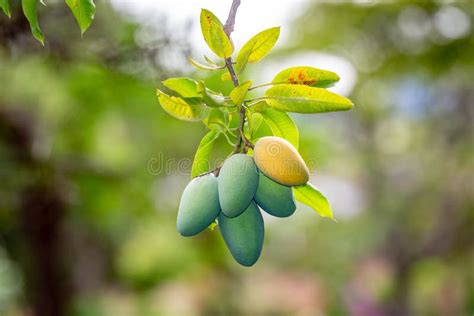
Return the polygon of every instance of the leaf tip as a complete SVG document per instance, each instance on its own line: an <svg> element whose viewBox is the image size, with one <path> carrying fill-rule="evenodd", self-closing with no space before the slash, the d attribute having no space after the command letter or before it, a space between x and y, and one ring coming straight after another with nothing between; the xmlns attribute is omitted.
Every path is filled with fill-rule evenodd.
<svg viewBox="0 0 474 316"><path fill-rule="evenodd" d="M353 101L348 98L346 98L348 102L347 103L347 110L348 110L352 109L355 105Z"/></svg>
<svg viewBox="0 0 474 316"><path fill-rule="evenodd" d="M204 8L201 8L201 12L200 14L202 18L204 15L208 15L210 12L210 11Z"/></svg>
<svg viewBox="0 0 474 316"><path fill-rule="evenodd" d="M89 28L90 25L88 25L86 26L80 27L81 33L81 38L85 37L84 36L84 35Z"/></svg>
<svg viewBox="0 0 474 316"><path fill-rule="evenodd" d="M37 35L33 36L40 42L43 47L45 46L44 36L38 36L40 35L36 36Z"/></svg>

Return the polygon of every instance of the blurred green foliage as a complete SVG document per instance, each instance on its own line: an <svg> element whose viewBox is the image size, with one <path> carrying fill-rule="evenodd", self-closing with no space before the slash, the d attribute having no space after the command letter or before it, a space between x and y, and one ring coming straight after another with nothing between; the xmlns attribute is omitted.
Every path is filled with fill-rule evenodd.
<svg viewBox="0 0 474 316"><path fill-rule="evenodd" d="M165 23L157 25L156 40L144 45L136 40L141 27L128 21L105 3L98 5L96 20L83 39L70 38L71 30L78 30L62 6L52 5L42 16L42 30L48 35L44 49L34 40L18 6L12 5L12 19L0 18L0 315L40 314L107 315L293 314L302 315L471 315L474 311L473 233L474 229L474 112L474 58L474 9L470 2L399 1L388 4L315 3L296 19L291 31L297 40L277 51L274 60L306 51L317 51L344 57L354 66L358 77L350 96L356 105L351 113L305 117L294 115L301 130L300 150L315 172L312 182L326 191L339 223L323 220L303 206L286 222L265 217L267 232L262 260L251 270L234 264L216 230L188 240L175 232L175 218L180 195L189 178L193 154L206 130L202 124L184 124L168 116L159 106L154 92L160 80L176 74L166 70L167 60L159 52L172 48L186 56L188 49L181 40L173 41ZM228 93L232 86L217 74L205 81L210 88ZM223 158L228 152L227 142L219 138L214 159ZM466 34L449 27L466 18L469 23Z"/></svg>

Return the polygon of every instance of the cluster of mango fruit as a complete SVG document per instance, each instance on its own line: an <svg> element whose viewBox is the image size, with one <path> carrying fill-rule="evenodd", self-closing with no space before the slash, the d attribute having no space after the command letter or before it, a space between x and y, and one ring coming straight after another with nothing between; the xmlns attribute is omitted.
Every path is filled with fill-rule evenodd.
<svg viewBox="0 0 474 316"><path fill-rule="evenodd" d="M256 143L253 152L253 157L243 153L234 154L224 162L217 176L212 172L195 178L188 184L182 195L178 212L177 223L178 232L184 236L193 236L204 230L217 220L220 231L230 252L237 262L245 266L252 266L259 258L262 250L264 237L264 223L261 210L276 217L287 217L293 214L296 208L292 187L307 184L309 177L309 171L304 161L294 147L286 140L272 136L260 138Z"/></svg>

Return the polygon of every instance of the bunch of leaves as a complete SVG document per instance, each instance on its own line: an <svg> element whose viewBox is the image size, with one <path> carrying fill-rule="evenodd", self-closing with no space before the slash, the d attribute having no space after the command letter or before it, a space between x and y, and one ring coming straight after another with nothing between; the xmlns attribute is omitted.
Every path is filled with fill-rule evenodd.
<svg viewBox="0 0 474 316"><path fill-rule="evenodd" d="M217 62L204 55L203 63L189 58L191 65L201 70L208 71L228 70L222 76L222 80L232 80L235 87L227 97L206 87L204 81L197 81L191 78L171 78L161 82L170 92L170 94L158 89L157 94L160 104L166 112L178 119L193 122L202 122L209 130L200 143L196 152L192 168L192 178L209 172L209 161L214 142L222 135L234 149L230 154L251 150L253 143L268 132L272 135L286 139L298 150L299 142L299 130L287 112L302 113L320 113L350 110L354 104L348 99L325 89L340 80L335 72L304 66L288 68L277 73L271 82L257 85L250 80L239 83L239 77L249 64L257 63L270 52L279 38L280 28L275 27L262 31L250 39L239 51L234 62L233 58L234 46L218 18L210 11L203 9L200 18L201 28L204 39L211 50L221 59ZM332 210L328 201L314 186L309 184L294 188L296 199L316 210L321 216L333 218ZM263 95L256 97L249 97L249 92L259 88L267 88Z"/></svg>
<svg viewBox="0 0 474 316"><path fill-rule="evenodd" d="M65 0L65 2L70 9L76 20L81 30L81 35L83 35L90 26L95 14L95 5L93 0ZM45 6L47 6L43 0L21 0L22 10L30 25L31 31L35 38L44 45L44 36L39 25L38 12L38 2ZM9 17L11 17L10 5L9 0L0 0L0 7L5 14Z"/></svg>

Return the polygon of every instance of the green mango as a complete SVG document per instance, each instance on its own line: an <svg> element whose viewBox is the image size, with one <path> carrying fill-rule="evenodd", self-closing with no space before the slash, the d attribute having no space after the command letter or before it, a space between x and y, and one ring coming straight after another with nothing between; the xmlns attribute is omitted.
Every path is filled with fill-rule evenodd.
<svg viewBox="0 0 474 316"><path fill-rule="evenodd" d="M262 209L271 215L278 217L287 217L292 215L296 211L296 206L292 190L292 188L287 186L282 185L272 180L259 171L259 180L257 190L254 199Z"/></svg>
<svg viewBox="0 0 474 316"><path fill-rule="evenodd" d="M262 216L256 204L253 201L244 212L240 215L238 217L230 218L221 213L218 218L218 223L221 233L230 252L237 262L244 266L252 266L259 258L262 250L264 237L264 224Z"/></svg>
<svg viewBox="0 0 474 316"><path fill-rule="evenodd" d="M255 163L251 157L244 154L235 154L225 161L220 171L218 181L219 202L223 213L228 217L236 217L246 210L255 195L258 183L258 174Z"/></svg>
<svg viewBox="0 0 474 316"><path fill-rule="evenodd" d="M214 174L211 173L200 177L194 178L186 187L182 195L180 202L177 219L177 229L180 234L184 236L192 236L198 234L209 226L218 216L220 212L218 193L218 181Z"/></svg>

